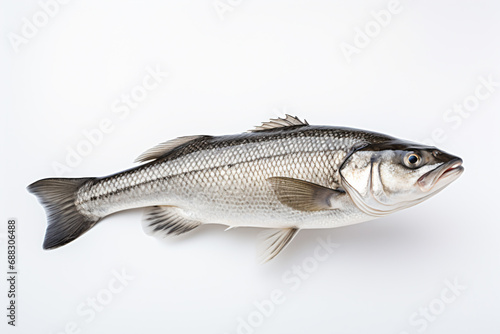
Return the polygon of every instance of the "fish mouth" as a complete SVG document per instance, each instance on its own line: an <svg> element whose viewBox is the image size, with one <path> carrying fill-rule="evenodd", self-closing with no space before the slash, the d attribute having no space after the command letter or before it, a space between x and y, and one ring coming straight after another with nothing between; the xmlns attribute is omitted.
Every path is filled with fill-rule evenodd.
<svg viewBox="0 0 500 334"><path fill-rule="evenodd" d="M455 180L463 173L464 169L462 165L463 161L460 158L456 158L428 172L419 178L417 182L418 185L423 192L427 192L434 188L441 189L449 184Z"/></svg>

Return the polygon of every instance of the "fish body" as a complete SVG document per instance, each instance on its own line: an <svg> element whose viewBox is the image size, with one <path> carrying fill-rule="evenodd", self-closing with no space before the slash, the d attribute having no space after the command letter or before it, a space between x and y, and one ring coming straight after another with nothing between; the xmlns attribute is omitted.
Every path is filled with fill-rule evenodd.
<svg viewBox="0 0 500 334"><path fill-rule="evenodd" d="M329 228L348 225L370 220L413 205L435 194L459 176L463 170L460 159L438 150L373 132L347 128L324 126L314 126L288 115L283 119L270 120L251 132L224 136L197 136L181 137L159 145L141 155L138 160L142 165L107 177L72 179L45 179L36 182L27 188L38 196L47 209L49 219L44 248L55 248L73 240L110 214L129 209L145 207L147 212L143 225L146 233L156 235L181 234L204 224L221 224L230 227L248 226L274 229L268 238L263 241L262 256L263 261L273 258L289 243L300 229ZM403 166L409 151L427 164L420 166ZM424 180L431 183L424 192ZM434 171L433 182L426 179ZM441 180L446 170L449 175Z"/></svg>

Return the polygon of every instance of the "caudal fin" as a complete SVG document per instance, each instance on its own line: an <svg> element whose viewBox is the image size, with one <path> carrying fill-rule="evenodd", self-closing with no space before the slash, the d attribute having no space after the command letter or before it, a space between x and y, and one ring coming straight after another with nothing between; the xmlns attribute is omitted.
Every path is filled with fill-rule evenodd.
<svg viewBox="0 0 500 334"><path fill-rule="evenodd" d="M39 180L28 186L27 189L36 196L45 209L48 221L43 248L46 249L53 249L64 245L74 240L94 226L98 222L100 218L90 217L83 214L78 210L75 203L78 189L94 178L51 178Z"/></svg>

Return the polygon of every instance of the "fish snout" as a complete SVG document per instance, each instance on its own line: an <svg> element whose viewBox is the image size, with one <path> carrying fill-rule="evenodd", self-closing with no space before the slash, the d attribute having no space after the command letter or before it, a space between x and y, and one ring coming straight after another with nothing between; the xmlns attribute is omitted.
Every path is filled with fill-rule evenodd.
<svg viewBox="0 0 500 334"><path fill-rule="evenodd" d="M463 160L458 157L453 157L452 159L436 168L428 172L419 178L417 182L418 185L423 192L427 192L433 189L440 189L449 184L455 180L463 173L464 169L463 165Z"/></svg>

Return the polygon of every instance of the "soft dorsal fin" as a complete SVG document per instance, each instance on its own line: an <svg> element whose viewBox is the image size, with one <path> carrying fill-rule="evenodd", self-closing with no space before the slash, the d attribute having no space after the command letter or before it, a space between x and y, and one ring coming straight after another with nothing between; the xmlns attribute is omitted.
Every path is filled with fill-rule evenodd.
<svg viewBox="0 0 500 334"><path fill-rule="evenodd" d="M272 177L267 179L273 188L278 200L283 204L300 211L311 211L330 210L338 208L338 204L334 200L339 196L346 193L341 189L336 190L303 180L285 177Z"/></svg>
<svg viewBox="0 0 500 334"><path fill-rule="evenodd" d="M279 254L291 241L299 231L297 228L286 228L282 229L268 229L260 233L259 233L258 256L261 263L264 263L269 261Z"/></svg>
<svg viewBox="0 0 500 334"><path fill-rule="evenodd" d="M294 126L305 126L310 124L304 119L302 122L298 117L287 114L286 113L285 118L270 119L272 120L265 122L263 122L261 126L257 126L253 129L249 131L251 132L255 132L268 130L272 129L279 128Z"/></svg>
<svg viewBox="0 0 500 334"><path fill-rule="evenodd" d="M202 138L207 138L210 136L198 135L194 135L192 136L185 136L176 138L157 145L141 154L134 162L144 162L157 159L176 148L182 145L196 140Z"/></svg>

